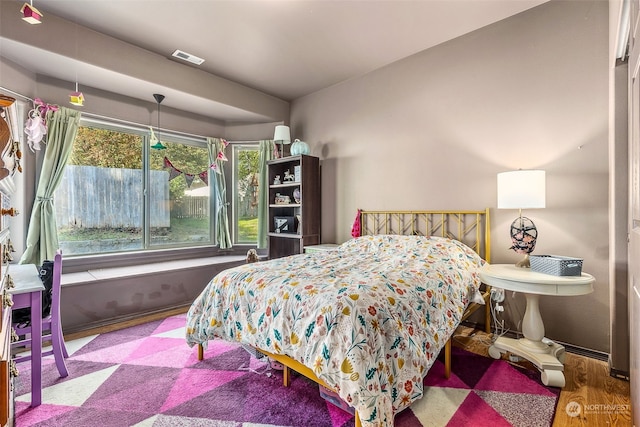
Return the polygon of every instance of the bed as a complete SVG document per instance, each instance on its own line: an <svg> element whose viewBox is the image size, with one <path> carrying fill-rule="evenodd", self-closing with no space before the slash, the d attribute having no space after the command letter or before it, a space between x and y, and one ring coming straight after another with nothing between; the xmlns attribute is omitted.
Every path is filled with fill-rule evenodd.
<svg viewBox="0 0 640 427"><path fill-rule="evenodd" d="M187 318L186 339L190 346L198 346L198 356L201 360L208 341L215 338L239 342L269 356L286 367L283 376L285 387L289 382L291 369L334 391L356 411L355 424L367 427L392 426L394 415L422 396L422 380L443 348L447 373L450 368L451 337L457 326L479 308L485 306L485 326L489 329L488 288L482 294L478 270L485 261L489 261L489 211L401 211L397 212L359 211L360 237L351 239L332 251L315 252L244 265L224 271L214 277L190 307Z"/></svg>

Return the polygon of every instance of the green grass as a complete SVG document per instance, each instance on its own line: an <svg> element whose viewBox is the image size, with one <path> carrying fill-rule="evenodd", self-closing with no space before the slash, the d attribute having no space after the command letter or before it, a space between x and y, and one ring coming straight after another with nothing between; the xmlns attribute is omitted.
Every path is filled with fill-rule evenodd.
<svg viewBox="0 0 640 427"><path fill-rule="evenodd" d="M109 240L130 239L142 239L142 233L140 229L136 228L67 228L69 229L59 230L59 241L66 241ZM152 236L162 236L171 241L180 242L189 241L190 237L196 235L209 236L209 221L207 218L203 219L185 218L171 218L171 227L166 229L152 229ZM238 223L238 241L241 243L255 243L257 240L257 234L258 222L257 218L241 218Z"/></svg>
<svg viewBox="0 0 640 427"><path fill-rule="evenodd" d="M58 230L58 236L60 241L75 241L98 240L129 239L141 238L141 229L131 228L68 228L62 230Z"/></svg>
<svg viewBox="0 0 640 427"><path fill-rule="evenodd" d="M238 222L238 241L242 243L256 243L258 234L258 218L241 218Z"/></svg>

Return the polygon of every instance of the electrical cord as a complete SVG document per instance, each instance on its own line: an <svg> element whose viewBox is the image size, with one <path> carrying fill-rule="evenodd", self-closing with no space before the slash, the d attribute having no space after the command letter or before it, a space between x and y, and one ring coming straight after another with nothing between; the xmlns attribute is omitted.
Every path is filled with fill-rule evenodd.
<svg viewBox="0 0 640 427"><path fill-rule="evenodd" d="M491 290L490 307L493 320L494 324L494 334L492 339L492 343L499 337L506 335L510 330L509 328L505 327L505 319L498 319L501 317L500 313L504 312L504 307L499 303L504 300L504 290L500 289L492 288ZM498 294L496 293L501 292L501 296L494 298L494 294Z"/></svg>

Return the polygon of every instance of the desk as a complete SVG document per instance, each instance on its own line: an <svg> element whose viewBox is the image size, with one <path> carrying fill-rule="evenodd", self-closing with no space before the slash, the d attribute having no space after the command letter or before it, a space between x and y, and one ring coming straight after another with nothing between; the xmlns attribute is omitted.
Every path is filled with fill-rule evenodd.
<svg viewBox="0 0 640 427"><path fill-rule="evenodd" d="M31 307L31 333L32 337L31 360L31 380L32 384L31 395L31 407L35 407L41 405L42 349L42 299L41 294L45 288L39 276L38 268L33 264L9 264L8 274L13 281L14 287L7 291L12 295L13 303L12 309Z"/></svg>
<svg viewBox="0 0 640 427"><path fill-rule="evenodd" d="M496 359L500 359L503 352L510 352L531 361L541 372L541 379L543 384L556 387L565 387L564 371L564 347L544 337L545 329L539 309L539 295L574 296L587 294L593 292L593 284L595 280L591 275L584 273L580 276L556 276L532 271L528 268L521 268L511 264L499 264L493 265L487 264L480 271L480 279L488 285L498 288L523 293L526 299L526 308L522 326L523 338L517 339L498 337L489 350L490 356Z"/></svg>

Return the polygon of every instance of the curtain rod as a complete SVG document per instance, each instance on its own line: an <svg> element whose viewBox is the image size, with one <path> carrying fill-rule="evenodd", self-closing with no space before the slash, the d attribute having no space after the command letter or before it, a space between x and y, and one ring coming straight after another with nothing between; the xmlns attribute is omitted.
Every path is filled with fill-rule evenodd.
<svg viewBox="0 0 640 427"><path fill-rule="evenodd" d="M90 113L82 112L82 116L99 120L105 120L113 122L114 121L129 125L134 126L145 128L152 128L152 125L138 123L120 119L99 115L94 113ZM168 129L160 129L173 134L194 138L202 139L206 139L207 136L200 135Z"/></svg>
<svg viewBox="0 0 640 427"><path fill-rule="evenodd" d="M82 112L82 116L86 116L90 118L101 120L116 121L121 123L139 127L148 128L153 126L133 122L125 120L113 118L92 113ZM15 96L20 97L34 103L34 99L24 95L1 86L0 85L0 90L11 94ZM197 138L201 138L206 139L206 136L171 130L165 128L165 130L174 134L183 135L188 137ZM260 141L229 141L235 143L254 143Z"/></svg>
<svg viewBox="0 0 640 427"><path fill-rule="evenodd" d="M27 100L31 101L32 103L35 102L34 99L6 88L1 86L0 85L0 90L6 92L10 93L12 95L20 97Z"/></svg>
<svg viewBox="0 0 640 427"><path fill-rule="evenodd" d="M152 126L133 122L120 119L113 118L92 113L81 112L82 116L90 117L101 120L116 121L121 123L144 128L149 128ZM17 96L35 103L34 99L4 87L0 86L0 90L10 93L12 95ZM165 130L175 134L183 135L189 137L206 139L206 136L193 134L165 129Z"/></svg>
<svg viewBox="0 0 640 427"><path fill-rule="evenodd" d="M150 125L146 125L142 124L121 119L118 119L100 115L93 113L84 113L83 111L82 116L86 116L97 120L105 120L113 122L114 121L133 126L147 128L154 127ZM180 135L192 138L205 139L209 137L200 135L184 132L167 129L160 129L163 131L170 132L171 134ZM242 140L244 141L228 141L231 143L255 143L260 141L248 141Z"/></svg>

